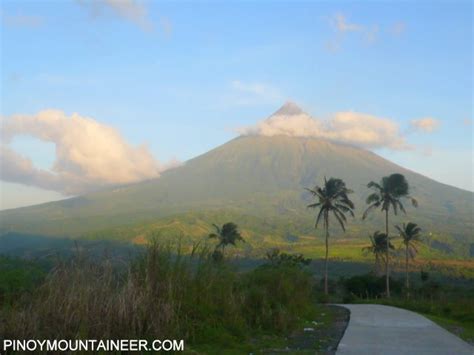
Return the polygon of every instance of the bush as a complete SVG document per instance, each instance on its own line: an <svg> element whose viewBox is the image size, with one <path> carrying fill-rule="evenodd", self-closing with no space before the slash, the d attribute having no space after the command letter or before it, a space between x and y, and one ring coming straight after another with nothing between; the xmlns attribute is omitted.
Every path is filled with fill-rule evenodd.
<svg viewBox="0 0 474 355"><path fill-rule="evenodd" d="M270 265L275 266L303 267L310 265L311 259L304 258L302 254L295 254L281 253L279 249L276 248L266 253L266 258L270 264Z"/></svg>
<svg viewBox="0 0 474 355"><path fill-rule="evenodd" d="M385 276L378 277L371 273L369 274L354 276L347 279L343 280L343 284L345 289L345 293L355 296L359 298L377 298L383 296L385 292ZM390 278L390 285L391 293L396 295L401 293L403 287L401 282L395 279Z"/></svg>

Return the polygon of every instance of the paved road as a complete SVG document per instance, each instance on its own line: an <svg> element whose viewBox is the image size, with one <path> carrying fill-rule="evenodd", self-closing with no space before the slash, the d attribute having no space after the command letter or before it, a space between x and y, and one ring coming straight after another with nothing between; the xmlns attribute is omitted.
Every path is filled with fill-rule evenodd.
<svg viewBox="0 0 474 355"><path fill-rule="evenodd" d="M340 305L350 310L350 321L336 352L337 355L356 354L373 355L377 354L394 355L408 354L413 355L474 355L474 348L459 338L419 314L409 311L394 307L379 305Z"/></svg>

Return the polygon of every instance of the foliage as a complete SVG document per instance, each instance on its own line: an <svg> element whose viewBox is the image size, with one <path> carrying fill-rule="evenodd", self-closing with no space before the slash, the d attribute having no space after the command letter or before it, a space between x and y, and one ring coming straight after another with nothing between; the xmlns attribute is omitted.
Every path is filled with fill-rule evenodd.
<svg viewBox="0 0 474 355"><path fill-rule="evenodd" d="M328 181L325 176L323 187L316 186L314 189L305 189L308 191L315 197L317 201L307 206L309 208L315 208L319 209L315 223L315 228L317 228L321 218L323 219L325 231L325 261L324 284L324 290L325 294L328 294L328 249L329 227L329 216L333 215L340 225L343 231L345 231L345 224L347 221L345 214L348 213L353 216L354 203L347 196L354 191L347 188L345 183L343 180L331 177Z"/></svg>
<svg viewBox="0 0 474 355"><path fill-rule="evenodd" d="M387 245L390 251L396 249L390 241L387 242L387 234L377 231L372 234L374 235L369 236L371 244L361 249L365 252L373 254L375 258L375 272L378 273L380 272L380 267L381 267L380 263L383 262L387 255L390 255L390 253L387 253Z"/></svg>
<svg viewBox="0 0 474 355"><path fill-rule="evenodd" d="M418 206L418 201L409 195L409 185L403 174L396 173L389 176L383 177L379 184L371 180L367 185L367 187L375 191L367 197L366 202L369 205L363 215L363 219L365 219L370 211L376 208L381 207L382 212L385 212L385 227L387 238L386 237L385 264L386 290L386 296L390 298L390 271L389 266L390 262L389 257L389 212L391 208L396 216L399 209L406 214L406 211L401 201L402 198L406 198L410 199L414 207Z"/></svg>
<svg viewBox="0 0 474 355"><path fill-rule="evenodd" d="M3 305L9 304L16 299L22 294L32 292L39 283L42 282L46 274L47 265L32 261L23 260L18 258L6 257L0 256L0 307Z"/></svg>
<svg viewBox="0 0 474 355"><path fill-rule="evenodd" d="M330 178L328 181L325 177L323 187L316 186L314 189L307 189L318 201L307 206L309 208L320 208L315 223L315 227L316 229L322 217L327 227L329 225L328 218L331 213L339 223L343 231L345 231L345 223L347 220L344 213L348 213L352 216L354 216L353 210L354 206L353 202L347 196L354 191L347 188L343 180L335 178Z"/></svg>
<svg viewBox="0 0 474 355"><path fill-rule="evenodd" d="M413 206L417 207L418 201L409 195L409 185L406 179L402 174L394 173L389 176L383 177L379 183L372 181L368 183L367 187L375 191L367 197L366 202L369 205L363 215L364 220L370 211L375 208L381 207L381 211L388 211L392 208L396 216L399 209L406 214L406 211L401 201L401 198L409 198Z"/></svg>
<svg viewBox="0 0 474 355"><path fill-rule="evenodd" d="M385 284L385 277L379 277L371 273L368 274L355 276L348 278L343 281L343 285L345 289L346 294L352 295L358 298L378 298L382 296L384 292ZM392 291L394 294L398 294L401 292L402 288L401 284L398 280L391 278Z"/></svg>
<svg viewBox="0 0 474 355"><path fill-rule="evenodd" d="M417 245L421 243L421 228L417 224L409 221L406 225L404 222L402 226L394 226L398 231L403 243L407 250L408 255L413 259L416 253L418 252Z"/></svg>
<svg viewBox="0 0 474 355"><path fill-rule="evenodd" d="M309 265L312 260L308 258L304 258L302 254L294 254L282 253L277 247L266 253L266 258L272 266L294 266L301 267Z"/></svg>
<svg viewBox="0 0 474 355"><path fill-rule="evenodd" d="M63 261L54 267L45 280L32 294L24 293L8 309L4 308L0 316L0 336L15 339L41 338L48 339L62 338L66 339L87 338L99 339L122 338L184 338L187 344L198 347L203 344L213 344L219 348L225 348L231 342L263 332L277 334L290 330L302 319L314 314L313 293L313 279L310 273L294 265L285 264L261 267L245 273L238 273L226 262L215 263L208 248L196 246L188 256L169 248L152 243L145 252L125 268L116 266L108 260L92 260L79 255L70 261Z"/></svg>
<svg viewBox="0 0 474 355"><path fill-rule="evenodd" d="M215 249L221 248L223 253L226 246L230 245L235 246L237 241L244 241L240 233L236 224L231 222L229 222L220 227L214 223L213 225L217 232L209 234L209 238L214 239L218 239L218 243Z"/></svg>

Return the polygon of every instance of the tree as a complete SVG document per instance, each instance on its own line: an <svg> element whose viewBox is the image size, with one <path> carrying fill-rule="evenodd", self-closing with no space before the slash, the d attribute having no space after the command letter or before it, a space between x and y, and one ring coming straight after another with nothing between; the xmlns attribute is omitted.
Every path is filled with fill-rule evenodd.
<svg viewBox="0 0 474 355"><path fill-rule="evenodd" d="M406 283L407 295L408 297L409 281L408 267L409 265L409 256L412 260L418 251L416 246L421 242L421 228L415 223L410 222L406 224L405 223L401 226L395 226L399 233L405 246L405 261Z"/></svg>
<svg viewBox="0 0 474 355"><path fill-rule="evenodd" d="M388 237L389 235L389 212L392 207L395 215L397 215L399 209L406 214L406 211L401 201L402 198L406 198L410 200L413 206L417 207L418 205L417 201L409 195L409 185L405 177L401 174L396 173L386 177L383 177L379 183L372 181L368 183L367 187L375 191L367 197L366 202L369 205L363 215L363 219L365 219L371 210L381 207L381 211L385 213L385 232ZM390 298L390 273L388 252L389 254L389 238L386 238L386 242L387 246L386 251L385 265L386 283L386 296Z"/></svg>
<svg viewBox="0 0 474 355"><path fill-rule="evenodd" d="M352 193L353 191L347 188L343 180L331 177L328 181L325 177L323 187L316 186L314 189L307 189L318 201L307 206L309 208L319 208L315 223L315 228L317 228L322 217L326 234L325 237L325 260L324 283L324 291L327 296L328 293L328 257L329 221L330 215L333 215L340 225L344 232L345 230L345 224L347 220L345 214L348 213L352 216L354 216L353 210L354 206L353 202L348 198L348 194Z"/></svg>
<svg viewBox="0 0 474 355"><path fill-rule="evenodd" d="M229 222L220 227L214 223L213 225L216 231L216 233L209 234L209 238L214 239L218 239L219 242L214 250L217 251L220 247L223 255L226 246L231 245L235 246L237 241L241 241L244 242L244 240L240 234L237 225L231 222Z"/></svg>
<svg viewBox="0 0 474 355"><path fill-rule="evenodd" d="M375 258L375 273L377 274L381 267L381 261L384 262L386 255L387 244L390 250L394 250L394 247L390 241L387 243L387 234L377 231L372 234L374 235L369 236L371 243L369 246L362 248L365 251L373 254Z"/></svg>

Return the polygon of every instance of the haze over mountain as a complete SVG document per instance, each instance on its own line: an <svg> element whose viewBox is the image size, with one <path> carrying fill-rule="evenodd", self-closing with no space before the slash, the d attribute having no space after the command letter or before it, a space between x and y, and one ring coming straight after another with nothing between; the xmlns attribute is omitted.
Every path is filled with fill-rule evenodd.
<svg viewBox="0 0 474 355"><path fill-rule="evenodd" d="M119 187L61 201L0 212L2 233L13 232L62 236L80 236L102 230L140 223L150 223L172 216L177 220L188 221L190 215L197 216L210 225L217 219L231 218L238 224L248 229L257 228L267 233L275 233L275 225L286 226L285 233L309 233L313 226L314 213L305 209L311 198L303 189L322 183L324 177L340 177L354 190L353 199L356 205L356 218L349 222L347 236L366 238L369 231L382 226L381 217L375 213L366 221L361 221L361 216L366 207L365 199L369 192L366 186L368 182L395 172L404 174L411 185L411 193L419 202L419 209L406 206L408 215L391 219L393 224L408 220L416 221L426 233L431 232L441 235L461 247L473 242L473 193L443 184L392 163L370 151L324 138L307 137L276 134L260 135L256 132L249 132L189 161L183 165L164 172L161 177L144 182ZM306 115L296 104L288 103L267 120L280 120L284 116L306 120ZM342 234L338 229L332 233L337 236Z"/></svg>

